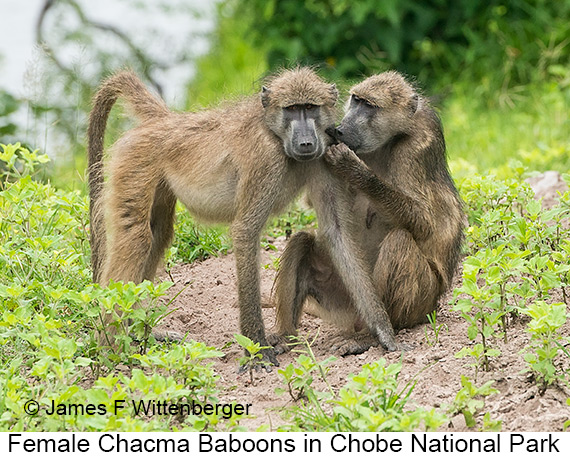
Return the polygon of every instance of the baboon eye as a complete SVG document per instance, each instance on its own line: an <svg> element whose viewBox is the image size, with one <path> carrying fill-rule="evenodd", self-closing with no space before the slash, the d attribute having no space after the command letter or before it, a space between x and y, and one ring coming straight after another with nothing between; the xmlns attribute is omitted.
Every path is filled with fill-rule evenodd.
<svg viewBox="0 0 570 457"><path fill-rule="evenodd" d="M317 105L311 104L296 104L294 105L290 105L283 108L285 110L289 111L308 110L306 111L312 110L318 107Z"/></svg>
<svg viewBox="0 0 570 457"><path fill-rule="evenodd" d="M374 109L378 108L378 107L374 105L367 100L363 98L359 97L355 95L352 95L352 99L355 103L360 104L362 104L368 108Z"/></svg>

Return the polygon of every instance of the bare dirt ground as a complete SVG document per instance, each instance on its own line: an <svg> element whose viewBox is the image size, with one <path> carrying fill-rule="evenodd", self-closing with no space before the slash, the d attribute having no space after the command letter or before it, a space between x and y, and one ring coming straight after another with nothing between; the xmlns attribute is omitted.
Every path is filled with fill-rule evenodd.
<svg viewBox="0 0 570 457"><path fill-rule="evenodd" d="M466 365L468 359L459 359L454 356L462 347L473 345L467 335L467 323L451 307L451 291L440 302L437 323L445 325L437 344L430 346L426 340L426 327L422 325L399 333L397 339L413 349L405 353L387 353L377 346L358 356L340 357L329 365L328 381L335 388L343 387L350 373L357 373L363 365L383 357L390 362L396 362L402 357L401 387L417 375L418 382L410 398L409 406L440 407L451 404L461 387L461 374L475 378L475 369ZM508 343L495 342L502 355L493 359L490 372L479 371L477 378L478 387L490 379L499 393L486 398L479 420L484 412L489 412L493 420L502 420L502 431L562 431L564 422L570 418L570 409L565 400L570 397L568 386L551 386L541 395L531 376L522 372L525 367L521 352L530 339L523 318L513 322L508 332ZM172 296L184 289L171 306L176 309L162 324L161 328L188 334L189 338L220 348L233 340L233 335L239 332L235 265L232 253L226 256L188 265L178 265L170 272L175 284L168 293ZM255 373L254 382L250 383L249 374L237 374L238 358L242 356L242 350L235 343L223 350L227 356L215 362L214 368L221 378L219 385L223 388L220 400L252 405L250 412L256 417L240 422L250 430L256 430L259 426L268 425L273 429L284 422L280 411L292 401L288 395L277 396L274 390L284 386L276 368L270 373ZM332 355L328 342L338 331L330 325L311 315L303 314L299 334L310 337L319 334L312 348L318 360L323 360ZM275 270L271 267L273 258L281 253L286 243L284 239L274 241L280 252L262 252L262 302L269 304ZM457 416L440 431L468 431L462 416ZM275 320L274 308L264 307L263 312L266 329L271 330ZM278 356L282 369L295 360L296 354L290 353ZM565 370L570 370L569 361L567 356L558 361ZM563 328L563 335L570 336L570 321ZM454 288L460 284L460 273L455 280ZM433 337L433 333L427 328L428 336ZM562 301L562 297L553 297L557 301Z"/></svg>

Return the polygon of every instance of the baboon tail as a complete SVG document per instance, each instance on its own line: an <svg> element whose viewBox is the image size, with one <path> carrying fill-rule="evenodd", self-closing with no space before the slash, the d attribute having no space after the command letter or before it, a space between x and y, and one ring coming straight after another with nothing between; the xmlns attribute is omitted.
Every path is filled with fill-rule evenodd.
<svg viewBox="0 0 570 457"><path fill-rule="evenodd" d="M303 231L298 232L290 239L284 252L280 259L279 266L279 270L277 276L283 276L294 272L296 268L304 257L314 248L315 242L315 238L313 234Z"/></svg>
<svg viewBox="0 0 570 457"><path fill-rule="evenodd" d="M272 293L274 302L276 306L278 333L285 334L295 334L295 329L298 323L302 306L309 292L310 257L315 245L315 238L313 234L302 231L295 234L289 242L280 260L279 270L276 277Z"/></svg>
<svg viewBox="0 0 570 457"><path fill-rule="evenodd" d="M123 97L136 116L143 122L167 115L169 111L165 103L160 99L151 94L147 88L132 71L120 71L103 82L100 89L95 96L88 126L88 177L90 192L90 216L91 260L94 282L98 282L100 277L102 261L105 254L105 229L100 199L103 191L104 181L103 160L104 138L108 117L113 106L119 97Z"/></svg>

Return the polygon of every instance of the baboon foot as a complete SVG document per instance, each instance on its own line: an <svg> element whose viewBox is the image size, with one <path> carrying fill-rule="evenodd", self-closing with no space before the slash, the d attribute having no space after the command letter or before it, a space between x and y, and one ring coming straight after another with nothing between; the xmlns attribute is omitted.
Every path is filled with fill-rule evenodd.
<svg viewBox="0 0 570 457"><path fill-rule="evenodd" d="M347 336L348 335L340 335L332 339L331 350L342 356L354 355L366 352L369 348L377 346L380 344L377 338L369 333L358 333Z"/></svg>
<svg viewBox="0 0 570 457"><path fill-rule="evenodd" d="M288 352L292 349L290 348L295 345L295 337L283 335L275 334L269 334L267 337L268 344L272 345L276 355L280 355Z"/></svg>
<svg viewBox="0 0 570 457"><path fill-rule="evenodd" d="M276 353L272 347L269 348L261 350L262 354L262 364L263 362L262 368L264 368L267 372L271 372L273 366L279 366L279 363L276 357Z"/></svg>
<svg viewBox="0 0 570 457"><path fill-rule="evenodd" d="M386 350L390 352L398 350L398 344L396 343L395 336L394 332L391 326L389 324L385 326L381 326L376 328L376 336L375 338L382 347Z"/></svg>

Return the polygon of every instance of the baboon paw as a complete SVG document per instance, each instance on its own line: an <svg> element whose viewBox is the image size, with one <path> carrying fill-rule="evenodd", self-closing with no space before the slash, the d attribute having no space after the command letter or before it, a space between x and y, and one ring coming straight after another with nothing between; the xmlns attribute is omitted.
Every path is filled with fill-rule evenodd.
<svg viewBox="0 0 570 457"><path fill-rule="evenodd" d="M275 334L269 334L267 337L268 344L272 345L276 355L280 355L290 351L293 344L291 337Z"/></svg>
<svg viewBox="0 0 570 457"><path fill-rule="evenodd" d="M386 351L391 352L400 350L396 342L394 332L391 326L378 326L376 329L376 338L378 342Z"/></svg>
<svg viewBox="0 0 570 457"><path fill-rule="evenodd" d="M331 165L334 168L348 172L350 170L359 168L364 164L360 158L344 143L339 143L329 147L326 152L325 157L325 161Z"/></svg>
<svg viewBox="0 0 570 457"><path fill-rule="evenodd" d="M279 366L279 363L276 357L276 354L274 349L272 348L262 349L262 361L263 363L262 368L266 370L264 371L270 372L272 371L272 367L275 366Z"/></svg>
<svg viewBox="0 0 570 457"><path fill-rule="evenodd" d="M363 337L352 337L340 336L332 339L331 351L338 353L341 356L356 355L365 352L372 347L376 346L380 343L376 339L371 336Z"/></svg>
<svg viewBox="0 0 570 457"><path fill-rule="evenodd" d="M330 146L327 150L325 156L326 162L335 167L350 159L350 154L355 154L343 143L339 143Z"/></svg>

